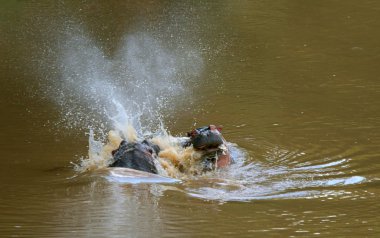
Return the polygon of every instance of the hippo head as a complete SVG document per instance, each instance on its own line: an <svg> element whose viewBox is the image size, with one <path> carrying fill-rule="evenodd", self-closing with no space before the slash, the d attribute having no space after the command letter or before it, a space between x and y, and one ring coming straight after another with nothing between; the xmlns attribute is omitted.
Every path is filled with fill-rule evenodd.
<svg viewBox="0 0 380 238"><path fill-rule="evenodd" d="M147 172L157 174L157 169L154 161L159 149L158 147L152 146L147 142L130 142L122 141L118 149L112 152L114 161L109 167L120 167L129 168L133 169Z"/></svg>
<svg viewBox="0 0 380 238"><path fill-rule="evenodd" d="M187 133L189 137L194 149L201 153L202 155L201 163L204 171L210 171L219 168L226 167L231 163L231 159L229 151L225 140L220 132L222 127L213 125L202 127L193 130Z"/></svg>

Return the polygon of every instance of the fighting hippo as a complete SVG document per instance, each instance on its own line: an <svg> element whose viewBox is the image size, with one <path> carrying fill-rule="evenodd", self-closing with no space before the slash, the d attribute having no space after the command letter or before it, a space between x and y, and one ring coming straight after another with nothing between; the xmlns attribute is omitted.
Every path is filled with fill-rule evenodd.
<svg viewBox="0 0 380 238"><path fill-rule="evenodd" d="M145 140L141 142L132 142L128 143L124 139L120 144L118 149L112 152L113 157L115 161L109 167L124 167L147 172L157 174L157 170L156 166L154 162L159 151L159 147Z"/></svg>
<svg viewBox="0 0 380 238"><path fill-rule="evenodd" d="M201 158L200 162L204 171L208 171L228 166L231 162L231 157L226 142L221 133L220 128L213 125L202 127L193 130L187 133L188 137L181 143L180 143L182 147L186 147L193 146L194 150L201 154ZM114 161L109 167L124 167L156 174L158 173L155 162L160 151L160 147L147 140L140 142L130 142L122 141L118 149L112 152Z"/></svg>
<svg viewBox="0 0 380 238"><path fill-rule="evenodd" d="M213 125L201 127L187 133L191 143L195 150L199 151L203 154L202 157L202 162L204 166L204 170L212 170L216 168L220 168L228 166L231 162L231 158L230 153L228 149L226 140L224 138L221 133L221 128Z"/></svg>

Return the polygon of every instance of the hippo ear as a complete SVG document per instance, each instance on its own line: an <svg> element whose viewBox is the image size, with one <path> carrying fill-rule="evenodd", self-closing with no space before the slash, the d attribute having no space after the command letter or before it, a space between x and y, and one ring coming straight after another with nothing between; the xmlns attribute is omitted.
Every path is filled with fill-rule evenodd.
<svg viewBox="0 0 380 238"><path fill-rule="evenodd" d="M222 129L222 126L221 125L217 126L213 125L210 125L209 128L209 130L218 130L220 133Z"/></svg>
<svg viewBox="0 0 380 238"><path fill-rule="evenodd" d="M198 133L199 132L195 129L189 132L187 132L187 136L189 137L193 137L197 135Z"/></svg>

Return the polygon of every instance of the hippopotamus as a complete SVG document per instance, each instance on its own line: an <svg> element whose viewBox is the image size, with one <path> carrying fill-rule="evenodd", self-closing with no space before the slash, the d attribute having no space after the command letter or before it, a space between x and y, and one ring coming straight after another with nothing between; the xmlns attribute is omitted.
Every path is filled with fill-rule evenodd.
<svg viewBox="0 0 380 238"><path fill-rule="evenodd" d="M123 140L120 144L118 149L114 150L112 153L114 161L109 167L120 167L129 168L133 169L147 172L157 174L157 170L156 166L154 162L155 158L159 152L159 147L153 144L146 140L139 142L128 142Z"/></svg>
<svg viewBox="0 0 380 238"><path fill-rule="evenodd" d="M221 127L217 127L214 125L210 125L195 129L187 133L191 143L195 150L199 151L203 154L202 158L202 162L204 165L204 170L212 170L216 168L220 168L228 166L232 161L229 150L228 151L227 143L221 133Z"/></svg>
<svg viewBox="0 0 380 238"><path fill-rule="evenodd" d="M221 128L213 125L206 126L195 129L187 133L187 137L179 144L183 147L193 146L194 149L201 154L201 163L204 171L208 171L228 166L232 161L226 142L221 133ZM111 163L110 167L124 167L147 172L157 174L158 172L155 162L160 151L160 147L148 140L144 140L140 142L128 142L123 140L117 149L112 152L113 158L113 163Z"/></svg>

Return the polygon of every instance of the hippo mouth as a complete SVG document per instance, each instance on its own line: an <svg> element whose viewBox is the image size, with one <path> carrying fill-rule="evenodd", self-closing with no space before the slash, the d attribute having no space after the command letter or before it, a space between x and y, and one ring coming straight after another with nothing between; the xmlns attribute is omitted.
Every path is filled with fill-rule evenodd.
<svg viewBox="0 0 380 238"><path fill-rule="evenodd" d="M229 151L225 140L220 132L220 128L211 125L209 126L201 127L193 130L187 133L188 137L182 138L178 145L184 149L191 148L199 155L200 159L197 160L201 168L201 172L205 172L214 170L228 166L231 162L230 152ZM117 149L112 152L113 157L113 161L109 167L124 167L156 174L158 173L157 165L158 156L161 150L160 146L156 144L151 140L146 139L140 142L128 142L124 140L122 141ZM183 167L180 163L179 168Z"/></svg>

